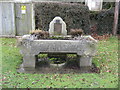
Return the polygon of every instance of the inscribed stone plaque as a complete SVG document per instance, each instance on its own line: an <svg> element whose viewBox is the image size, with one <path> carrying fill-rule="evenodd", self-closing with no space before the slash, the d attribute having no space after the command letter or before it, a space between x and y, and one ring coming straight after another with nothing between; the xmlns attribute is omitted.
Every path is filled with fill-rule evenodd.
<svg viewBox="0 0 120 90"><path fill-rule="evenodd" d="M62 28L62 24L60 23L54 23L54 34L59 35L61 35Z"/></svg>
<svg viewBox="0 0 120 90"><path fill-rule="evenodd" d="M49 27L49 31L50 35L67 35L66 24L62 19L63 18L56 16L58 17L56 17L50 22Z"/></svg>

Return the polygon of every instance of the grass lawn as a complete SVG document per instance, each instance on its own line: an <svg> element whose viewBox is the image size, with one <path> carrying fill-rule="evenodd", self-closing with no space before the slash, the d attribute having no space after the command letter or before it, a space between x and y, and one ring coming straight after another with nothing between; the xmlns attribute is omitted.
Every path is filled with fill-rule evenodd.
<svg viewBox="0 0 120 90"><path fill-rule="evenodd" d="M16 70L22 62L22 57L20 53L19 52L19 48L16 47L16 39L12 38L0 38L0 43L1 41L0 48L0 54L2 59L0 62L1 64L2 62L2 77L0 78L2 82L2 87L5 88L51 88L49 87L56 88L118 88L118 42L117 37L111 37L110 39L106 41L104 40L98 42L98 50L97 54L93 59L93 61L98 68L100 68L100 73L87 73L75 74L77 73L71 74L33 74L17 73L17 70Z"/></svg>

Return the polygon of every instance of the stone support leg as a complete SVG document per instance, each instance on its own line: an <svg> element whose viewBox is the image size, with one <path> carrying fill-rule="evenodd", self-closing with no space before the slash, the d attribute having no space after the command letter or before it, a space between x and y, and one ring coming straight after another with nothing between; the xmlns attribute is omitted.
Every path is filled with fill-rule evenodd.
<svg viewBox="0 0 120 90"><path fill-rule="evenodd" d="M92 65L92 57L90 56L79 56L79 60L80 62L79 63L80 67L88 67Z"/></svg>
<svg viewBox="0 0 120 90"><path fill-rule="evenodd" d="M24 55L23 58L23 67L26 68L35 68L36 58L36 56L32 55Z"/></svg>

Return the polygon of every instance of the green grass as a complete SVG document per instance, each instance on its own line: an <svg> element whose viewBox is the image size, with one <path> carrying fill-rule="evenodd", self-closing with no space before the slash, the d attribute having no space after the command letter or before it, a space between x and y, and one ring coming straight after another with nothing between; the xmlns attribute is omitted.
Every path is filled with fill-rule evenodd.
<svg viewBox="0 0 120 90"><path fill-rule="evenodd" d="M98 44L98 50L97 55L93 58L93 62L94 62L96 66L100 68L101 72L100 74L95 73L91 73L73 74L33 74L17 73L17 69L22 62L22 57L20 53L19 54L19 50L16 46L16 39L12 38L0 38L0 43L1 41L0 48L0 55L2 55L0 63L2 63L2 77L0 78L2 81L2 87L5 88L45 88L51 88L49 87L56 88L117 88L118 86L118 41L116 37L111 37L109 40L105 41L99 41Z"/></svg>

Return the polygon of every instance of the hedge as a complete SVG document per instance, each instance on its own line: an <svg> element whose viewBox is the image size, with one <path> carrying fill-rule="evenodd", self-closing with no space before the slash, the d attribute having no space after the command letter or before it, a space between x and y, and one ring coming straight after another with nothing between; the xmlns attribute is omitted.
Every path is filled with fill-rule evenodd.
<svg viewBox="0 0 120 90"><path fill-rule="evenodd" d="M48 31L49 29L49 23L55 18L53 17L59 16L65 21L67 28L67 29L69 33L71 29L81 29L79 28L83 29L85 34L89 34L90 30L90 26L89 11L88 7L81 4L73 3L64 3L60 2L62 3L58 2L60 3L47 2L44 2L40 3L35 3L35 17L36 29L39 29L37 28Z"/></svg>
<svg viewBox="0 0 120 90"><path fill-rule="evenodd" d="M106 11L102 11L98 14L97 19L97 24L98 22L97 27L98 28L97 31L99 34L112 34L113 26L114 22L113 24L114 20L114 8L112 8Z"/></svg>
<svg viewBox="0 0 120 90"><path fill-rule="evenodd" d="M36 29L39 29L37 28L47 31L49 30L49 24L53 19L54 17L59 16L64 20L67 26L67 29L69 33L71 29L81 29L79 28L83 29L85 34L92 34L91 26L96 27L95 30L96 28L96 33L100 35L107 34L112 34L114 18L114 7L112 7L108 9L104 9L100 11L97 11L99 12L93 11L94 12L89 11L88 7L82 4L78 3L65 3L59 2L55 3L51 2L44 2L40 3L35 3L35 17ZM118 23L118 30L120 26L120 23Z"/></svg>
<svg viewBox="0 0 120 90"><path fill-rule="evenodd" d="M106 9L104 9L100 11L94 12L90 12L90 16L91 26L96 27L94 29L96 30L93 30L94 31L98 34L100 35L107 34L112 34L113 26L114 22L113 24L114 20L114 6L113 8L105 10ZM93 28L89 30L93 31L92 30Z"/></svg>

